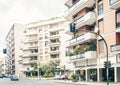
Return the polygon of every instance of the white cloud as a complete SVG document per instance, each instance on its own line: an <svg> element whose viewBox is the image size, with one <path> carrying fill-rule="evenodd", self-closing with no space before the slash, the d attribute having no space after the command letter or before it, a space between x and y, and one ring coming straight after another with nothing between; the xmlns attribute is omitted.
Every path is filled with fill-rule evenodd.
<svg viewBox="0 0 120 85"><path fill-rule="evenodd" d="M14 23L19 23L26 24L26 23L38 20L47 18L61 15L63 14L65 6L64 5L64 0L0 0L0 31L1 29L0 39L4 40L7 33L11 27Z"/></svg>

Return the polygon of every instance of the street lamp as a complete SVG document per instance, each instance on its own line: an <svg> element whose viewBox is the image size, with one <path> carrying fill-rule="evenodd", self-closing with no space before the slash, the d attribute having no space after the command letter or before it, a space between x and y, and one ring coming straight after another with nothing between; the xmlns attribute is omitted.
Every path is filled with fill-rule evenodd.
<svg viewBox="0 0 120 85"><path fill-rule="evenodd" d="M98 32L98 28L95 28L95 33L94 31L84 30L78 29L80 30L76 30L76 27L73 26L72 28L72 24L70 24L70 29L73 29L74 27L74 31L70 31L72 30L69 31L75 33L77 31L83 31L87 33L91 33L96 35L100 37L101 37L105 44L106 48L106 59L107 67L106 65L107 78L107 85L109 85L109 68L110 66L108 64L109 60L108 62L108 46L106 40L105 41L104 37L97 33Z"/></svg>
<svg viewBox="0 0 120 85"><path fill-rule="evenodd" d="M109 85L109 72L108 59L108 46L106 40L103 38L104 37L99 34L95 32L91 31L87 31L85 32L89 32L97 35L101 37L105 44L106 48L106 59L107 65L106 69L107 73L107 85Z"/></svg>
<svg viewBox="0 0 120 85"><path fill-rule="evenodd" d="M41 68L42 67L38 66L38 78L41 79Z"/></svg>

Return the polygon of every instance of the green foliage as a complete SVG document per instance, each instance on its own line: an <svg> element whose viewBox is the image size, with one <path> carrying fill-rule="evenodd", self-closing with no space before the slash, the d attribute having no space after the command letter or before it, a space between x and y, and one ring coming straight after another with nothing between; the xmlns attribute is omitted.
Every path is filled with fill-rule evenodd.
<svg viewBox="0 0 120 85"><path fill-rule="evenodd" d="M73 56L75 54L69 50L67 51L66 52L66 56Z"/></svg>
<svg viewBox="0 0 120 85"><path fill-rule="evenodd" d="M36 63L34 66L34 70L33 68L34 71L38 69L38 65Z"/></svg>
<svg viewBox="0 0 120 85"><path fill-rule="evenodd" d="M42 68L42 72L44 72L44 75L42 76L47 77L53 77L54 75L53 76L54 72L55 67L56 69L57 63L55 62L52 61L48 62L48 63L43 65Z"/></svg>
<svg viewBox="0 0 120 85"><path fill-rule="evenodd" d="M45 77L54 77L53 73L47 73L47 72L42 76Z"/></svg>
<svg viewBox="0 0 120 85"><path fill-rule="evenodd" d="M71 75L72 79L78 79L78 75L77 74L73 74Z"/></svg>
<svg viewBox="0 0 120 85"><path fill-rule="evenodd" d="M96 41L94 40L92 41L85 46L84 51L95 51L96 49Z"/></svg>
<svg viewBox="0 0 120 85"><path fill-rule="evenodd" d="M74 54L77 55L79 51L80 47L79 45L75 47L74 50Z"/></svg>

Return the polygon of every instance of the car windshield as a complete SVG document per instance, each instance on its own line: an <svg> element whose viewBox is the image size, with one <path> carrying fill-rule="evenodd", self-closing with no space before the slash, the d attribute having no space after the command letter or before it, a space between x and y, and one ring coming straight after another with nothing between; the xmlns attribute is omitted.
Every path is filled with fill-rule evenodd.
<svg viewBox="0 0 120 85"><path fill-rule="evenodd" d="M14 78L19 78L15 75L11 76Z"/></svg>

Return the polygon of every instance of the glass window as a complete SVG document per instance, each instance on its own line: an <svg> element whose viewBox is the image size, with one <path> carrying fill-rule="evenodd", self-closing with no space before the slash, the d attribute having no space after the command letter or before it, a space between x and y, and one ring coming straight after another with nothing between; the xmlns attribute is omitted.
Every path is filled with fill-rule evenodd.
<svg viewBox="0 0 120 85"><path fill-rule="evenodd" d="M99 47L98 46L99 49L99 53L104 53L104 42L101 38L101 41L100 39L98 43Z"/></svg>
<svg viewBox="0 0 120 85"><path fill-rule="evenodd" d="M103 13L103 3L99 5L98 6L98 15L104 14Z"/></svg>
<svg viewBox="0 0 120 85"><path fill-rule="evenodd" d="M45 47L48 46L48 41L45 41Z"/></svg>
<svg viewBox="0 0 120 85"><path fill-rule="evenodd" d="M103 18L98 20L98 25L100 34L104 33L104 23Z"/></svg>
<svg viewBox="0 0 120 85"><path fill-rule="evenodd" d="M120 27L120 10L117 10L116 13L116 26L117 28Z"/></svg>
<svg viewBox="0 0 120 85"><path fill-rule="evenodd" d="M103 0L98 0L98 3L102 1Z"/></svg>

